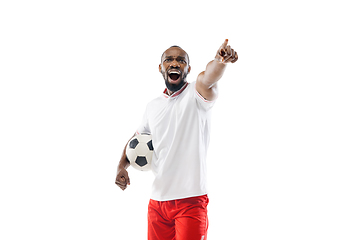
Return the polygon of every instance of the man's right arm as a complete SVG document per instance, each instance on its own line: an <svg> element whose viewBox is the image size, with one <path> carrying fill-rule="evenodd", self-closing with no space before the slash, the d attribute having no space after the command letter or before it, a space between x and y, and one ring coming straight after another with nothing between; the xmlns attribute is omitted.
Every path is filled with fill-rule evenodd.
<svg viewBox="0 0 360 240"><path fill-rule="evenodd" d="M126 150L128 143L127 143L124 148L119 164L117 169L117 173L115 183L118 186L123 190L125 190L128 184L129 185L130 185L130 181L127 170L125 170L129 167L130 163L127 158L126 155ZM134 134L129 140L128 142L136 135Z"/></svg>

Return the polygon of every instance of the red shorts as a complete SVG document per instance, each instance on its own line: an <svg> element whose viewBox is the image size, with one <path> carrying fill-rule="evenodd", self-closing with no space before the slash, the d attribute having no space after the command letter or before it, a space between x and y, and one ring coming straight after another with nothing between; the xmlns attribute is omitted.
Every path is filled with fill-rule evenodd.
<svg viewBox="0 0 360 240"><path fill-rule="evenodd" d="M207 206L209 201L207 195L201 196L169 201L157 201L150 199L148 210L148 240L206 240L207 238L208 221L207 212Z"/></svg>

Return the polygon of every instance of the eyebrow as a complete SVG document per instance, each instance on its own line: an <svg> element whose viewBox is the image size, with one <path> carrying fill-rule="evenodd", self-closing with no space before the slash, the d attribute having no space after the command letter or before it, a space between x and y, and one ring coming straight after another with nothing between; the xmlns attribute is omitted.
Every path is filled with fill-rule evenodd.
<svg viewBox="0 0 360 240"><path fill-rule="evenodd" d="M176 57L176 59L186 60L186 58L181 56L177 56L179 57ZM165 59L171 59L175 58L175 56L166 56Z"/></svg>

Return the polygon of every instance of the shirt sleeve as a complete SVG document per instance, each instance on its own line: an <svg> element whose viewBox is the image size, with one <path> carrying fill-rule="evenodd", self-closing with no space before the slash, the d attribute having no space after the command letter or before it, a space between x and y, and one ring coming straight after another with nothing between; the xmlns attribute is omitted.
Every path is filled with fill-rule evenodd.
<svg viewBox="0 0 360 240"><path fill-rule="evenodd" d="M136 131L136 133L137 135L142 134L151 134L151 133L148 121L147 112L147 107L146 109L140 124Z"/></svg>
<svg viewBox="0 0 360 240"><path fill-rule="evenodd" d="M194 84L194 87L195 97L199 107L200 107L206 111L211 109L214 105L216 101L216 99L212 101L209 101L204 98L196 89L196 84Z"/></svg>

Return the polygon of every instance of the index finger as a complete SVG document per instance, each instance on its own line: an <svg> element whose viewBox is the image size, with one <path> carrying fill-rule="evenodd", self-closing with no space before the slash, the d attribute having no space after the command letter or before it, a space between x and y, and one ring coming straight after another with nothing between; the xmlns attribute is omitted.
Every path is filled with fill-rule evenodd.
<svg viewBox="0 0 360 240"><path fill-rule="evenodd" d="M227 46L228 42L228 39L225 39L224 43L221 45L219 49L223 49Z"/></svg>

